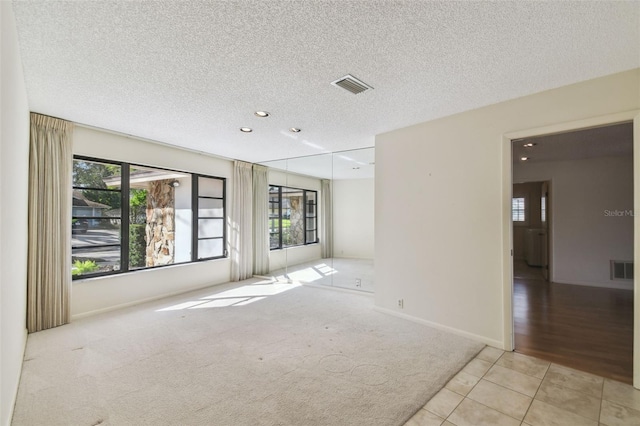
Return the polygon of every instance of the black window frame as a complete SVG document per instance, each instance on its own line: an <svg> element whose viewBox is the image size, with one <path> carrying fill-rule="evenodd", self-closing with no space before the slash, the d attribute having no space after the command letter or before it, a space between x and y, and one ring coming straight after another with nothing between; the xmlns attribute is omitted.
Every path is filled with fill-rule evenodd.
<svg viewBox="0 0 640 426"><path fill-rule="evenodd" d="M274 250L281 249L282 245L282 212L281 191L281 187L276 185L269 185L269 208L268 212L269 216L269 232L270 250ZM271 247L271 228L272 230L271 221L275 219L278 221L278 245L275 247ZM271 188L278 188L278 191L274 194L277 194L277 201L272 201L271 199L272 195ZM277 207L277 215L274 219L271 215L271 211L275 209Z"/></svg>
<svg viewBox="0 0 640 426"><path fill-rule="evenodd" d="M269 230L270 250L280 250L295 247L297 247L319 243L318 228L318 219L317 215L318 209L318 191L281 185L277 185L269 184L269 222L273 219L271 216L272 206L275 202L270 200L273 194L277 194L277 198L278 216L275 218L278 222L278 247L271 247L271 224L269 224ZM303 218L303 230L304 240L303 244L284 245L283 240L282 224L283 216L282 198L283 188L303 192L304 213ZM308 193L315 194L313 206L313 214L309 216L308 212L309 200ZM315 232L315 240L309 242L308 235L308 231ZM308 229L308 219L313 219L313 229ZM277 192L272 192L271 188L278 188Z"/></svg>
<svg viewBox="0 0 640 426"><path fill-rule="evenodd" d="M200 262L228 258L226 217L227 213L227 178L199 173L140 164L79 155L73 155L73 161L77 160L103 164L120 166L121 174L120 189L91 188L72 185L72 190L96 190L114 192L120 192L121 211L120 216L120 244L100 244L88 246L71 246L72 250L84 248L107 247L120 247L120 269L116 270L78 275L72 275L72 280L78 280L106 276L117 275L134 272L162 268L177 265L183 265ZM129 213L130 177L130 167L149 168L171 172L187 174L191 176L191 208L192 212L191 241L191 260L163 265L129 268L129 249L130 217ZM199 238L198 231L198 198L213 198L211 197L199 197L198 190L198 177L222 180L222 204L223 234L223 255L198 259L198 242ZM72 215L72 219L103 219L107 217L77 216ZM119 219L116 217L108 217L110 219Z"/></svg>
<svg viewBox="0 0 640 426"><path fill-rule="evenodd" d="M227 236L226 217L226 179L214 177L202 174L192 173L192 257L192 261L202 261L222 258L226 258L228 254L226 247ZM198 225L200 219L209 219L222 220L223 224L223 237L199 237ZM199 258L198 253L198 245L199 241L204 240L219 239L222 238L223 255L203 258ZM222 191L222 197L217 197L200 195L199 188L199 178L215 179L222 180L223 184ZM200 199L209 199L222 200L223 209L222 216L199 216Z"/></svg>

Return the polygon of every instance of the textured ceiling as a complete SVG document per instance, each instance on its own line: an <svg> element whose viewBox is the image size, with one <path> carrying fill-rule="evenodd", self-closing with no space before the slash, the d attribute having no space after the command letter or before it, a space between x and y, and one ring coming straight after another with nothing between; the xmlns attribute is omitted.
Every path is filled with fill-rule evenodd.
<svg viewBox="0 0 640 426"><path fill-rule="evenodd" d="M172 1L149 2L137 1L14 1L14 6L31 111L232 158L256 162L373 146L376 134L493 103L629 69L640 67L640 2L463 2L411 1L234 1L216 2ZM349 73L374 87L356 96L329 83ZM255 110L269 110L271 117L259 118L252 115ZM254 129L246 135L238 130L243 125ZM298 126L303 131L295 135L287 129Z"/></svg>
<svg viewBox="0 0 640 426"><path fill-rule="evenodd" d="M513 160L515 167L523 163L520 157L528 157L527 163L553 161L574 160L601 157L631 156L633 152L633 123L628 123L618 124L563 133L527 138L513 142ZM524 147L528 143L534 143L534 147Z"/></svg>

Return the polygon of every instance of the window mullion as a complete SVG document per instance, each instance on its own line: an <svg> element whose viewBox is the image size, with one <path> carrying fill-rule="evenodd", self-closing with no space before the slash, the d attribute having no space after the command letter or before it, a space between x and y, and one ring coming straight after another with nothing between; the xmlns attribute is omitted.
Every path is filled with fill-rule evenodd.
<svg viewBox="0 0 640 426"><path fill-rule="evenodd" d="M192 236L191 240L192 244L191 257L191 261L196 261L198 258L198 230L199 222L198 218L199 204L199 199L198 195L199 191L198 186L198 175L192 173L192 191L191 195L192 217Z"/></svg>
<svg viewBox="0 0 640 426"><path fill-rule="evenodd" d="M303 203L302 210L303 232L303 244L308 244L307 239L307 191L303 189Z"/></svg>
<svg viewBox="0 0 640 426"><path fill-rule="evenodd" d="M282 187L278 187L278 201L279 217L278 221L279 227L279 249L283 249L283 237L282 220L283 222L282 213Z"/></svg>
<svg viewBox="0 0 640 426"><path fill-rule="evenodd" d="M223 185L222 191L223 195L223 204L222 202L223 209L223 257L228 257L228 251L226 247L226 244L224 244L227 240L227 228L225 224L226 220L225 221L227 211L226 208L227 189L226 184L226 179L222 179Z"/></svg>
<svg viewBox="0 0 640 426"><path fill-rule="evenodd" d="M121 227L120 231L121 235L121 254L120 269L123 273L129 270L129 248L130 232L129 228L130 214L130 167L128 163L123 163L121 167L121 218L120 223Z"/></svg>

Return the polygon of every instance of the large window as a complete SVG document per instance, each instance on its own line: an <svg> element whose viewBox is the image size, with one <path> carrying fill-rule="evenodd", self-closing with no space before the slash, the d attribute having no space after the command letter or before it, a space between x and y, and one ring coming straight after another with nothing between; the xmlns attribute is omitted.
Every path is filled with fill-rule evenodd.
<svg viewBox="0 0 640 426"><path fill-rule="evenodd" d="M269 186L269 216L270 246L272 250L307 244L317 243L317 192L308 190L279 186Z"/></svg>
<svg viewBox="0 0 640 426"><path fill-rule="evenodd" d="M225 209L225 179L188 173L96 159L75 157L73 168L72 245L72 273L74 278L112 274L173 264L225 257L226 235L224 223Z"/></svg>

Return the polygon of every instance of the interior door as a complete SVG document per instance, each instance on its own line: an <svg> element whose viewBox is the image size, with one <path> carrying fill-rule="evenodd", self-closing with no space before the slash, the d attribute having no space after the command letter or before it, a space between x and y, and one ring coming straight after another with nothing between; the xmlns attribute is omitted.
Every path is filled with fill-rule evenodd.
<svg viewBox="0 0 640 426"><path fill-rule="evenodd" d="M545 280L549 281L549 240L550 242L549 233L550 203L549 202L549 182L546 181L542 183L541 194L540 215L541 213L541 226L544 231L540 233L541 259L542 274Z"/></svg>

